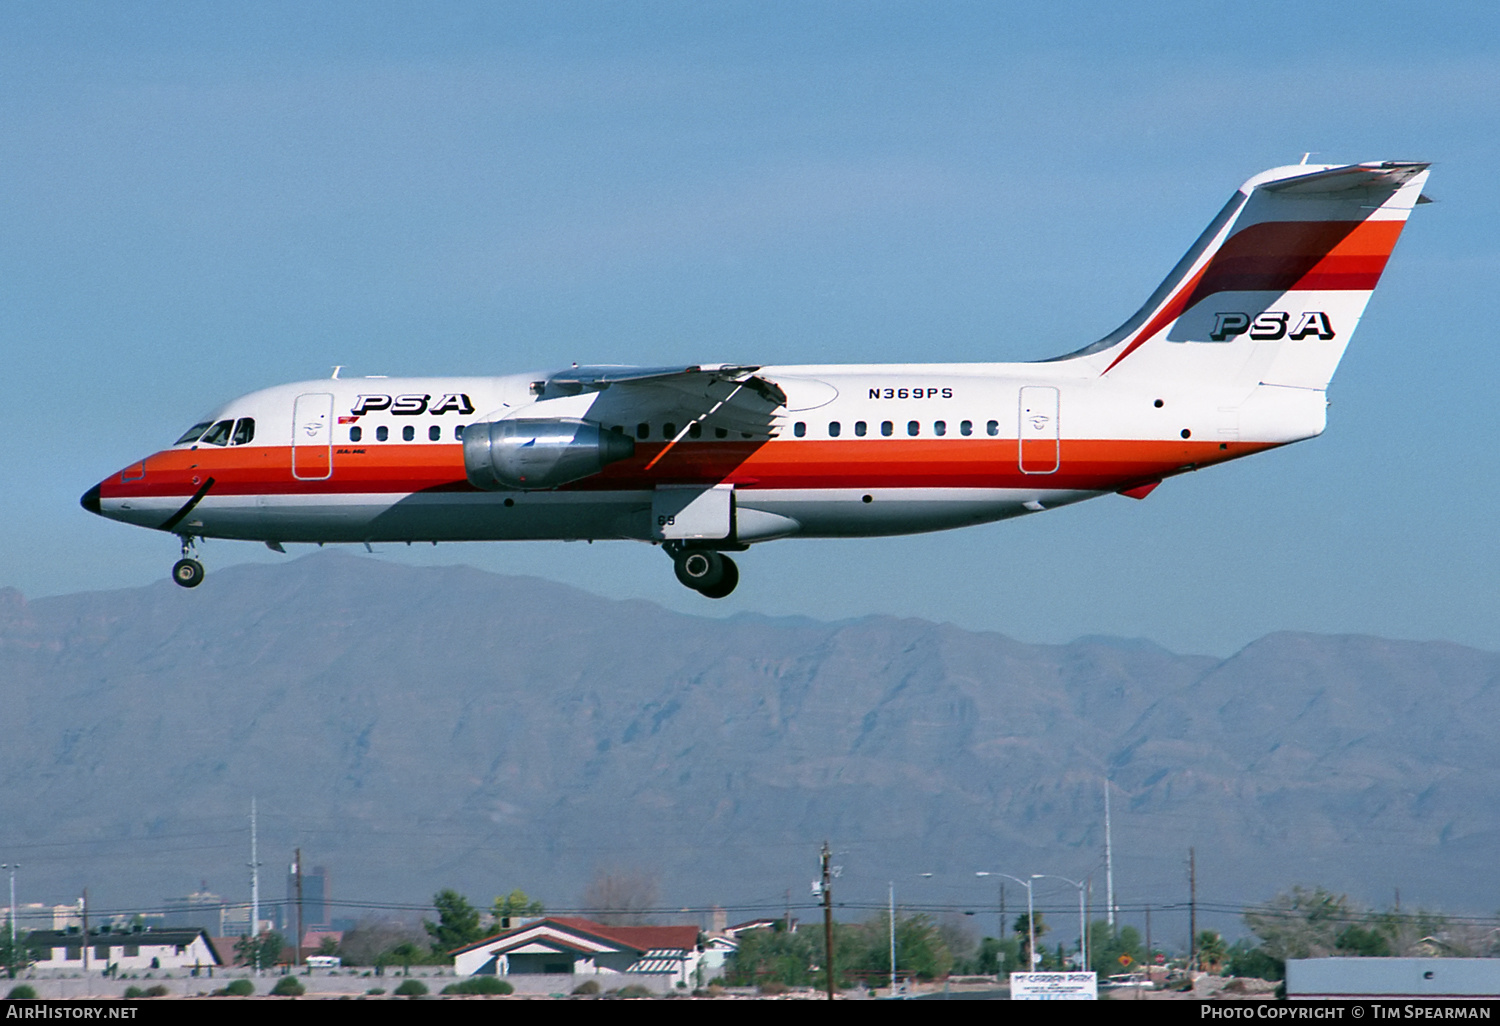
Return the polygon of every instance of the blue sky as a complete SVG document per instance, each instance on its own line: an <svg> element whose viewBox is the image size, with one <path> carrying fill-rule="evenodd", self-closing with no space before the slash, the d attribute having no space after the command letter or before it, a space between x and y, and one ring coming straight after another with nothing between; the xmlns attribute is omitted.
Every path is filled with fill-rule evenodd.
<svg viewBox="0 0 1500 1026"><path fill-rule="evenodd" d="M1435 203L1416 212L1333 385L1329 432L1312 442L1166 483L1144 502L1111 497L1015 523L903 539L775 542L743 555L740 590L714 605L679 587L659 551L631 543L383 547L381 558L481 565L702 613L920 616L1047 642L1098 633L1148 637L1177 650L1225 653L1273 629L1371 633L1500 648L1493 510L1500 506L1500 464L1492 450L1497 361L1489 318L1499 267L1492 168L1500 165L1500 13L1488 4L1329 4L897 3L47 4L0 7L0 347L7 369L0 581L33 597L161 580L175 556L174 539L96 519L76 505L88 485L175 438L198 414L239 393L348 366L350 374L502 373L580 363L1012 360L1049 357L1095 340L1133 312L1240 182L1264 168L1300 160L1432 159ZM249 543L208 542L208 567L281 558Z"/></svg>

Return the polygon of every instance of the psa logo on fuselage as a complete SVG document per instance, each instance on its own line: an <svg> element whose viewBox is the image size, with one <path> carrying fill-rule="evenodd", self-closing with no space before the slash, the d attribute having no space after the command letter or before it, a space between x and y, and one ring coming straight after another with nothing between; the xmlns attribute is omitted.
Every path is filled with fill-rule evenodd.
<svg viewBox="0 0 1500 1026"><path fill-rule="evenodd" d="M350 411L352 415L357 416L380 411L388 411L394 415L414 416L426 413L437 415L453 412L466 415L475 413L475 409L467 393L443 394L435 403L429 394L407 394L392 396L383 394L359 395Z"/></svg>
<svg viewBox="0 0 1500 1026"><path fill-rule="evenodd" d="M1287 312L1265 311L1255 315L1242 312L1217 312L1210 338L1214 341L1223 341L1248 332L1251 340L1268 341L1283 339L1302 340L1314 336L1322 340L1332 340L1335 336L1328 314L1318 311L1308 311L1301 314L1295 326L1289 331L1290 316Z"/></svg>

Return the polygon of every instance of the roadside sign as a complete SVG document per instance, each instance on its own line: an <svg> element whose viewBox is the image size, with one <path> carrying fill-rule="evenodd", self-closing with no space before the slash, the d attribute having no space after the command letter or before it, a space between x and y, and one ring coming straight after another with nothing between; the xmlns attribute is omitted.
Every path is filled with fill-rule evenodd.
<svg viewBox="0 0 1500 1026"><path fill-rule="evenodd" d="M1011 973L1011 1000L1097 1000L1097 974L1093 972Z"/></svg>

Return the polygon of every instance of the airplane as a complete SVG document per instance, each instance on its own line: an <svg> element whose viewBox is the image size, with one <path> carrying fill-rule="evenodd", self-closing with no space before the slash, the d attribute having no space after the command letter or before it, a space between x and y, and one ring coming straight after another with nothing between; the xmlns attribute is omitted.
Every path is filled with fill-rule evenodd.
<svg viewBox="0 0 1500 1026"><path fill-rule="evenodd" d="M1429 164L1412 160L1312 166L1304 163L1267 170L1244 183L1140 310L1116 330L1078 351L1040 362L984 364L576 366L545 373L449 378L334 377L272 387L233 400L200 419L174 443L90 487L80 503L94 514L179 536L182 551L171 578L188 589L205 579L194 541L211 537L258 541L281 553L285 544L557 539L631 539L661 546L681 583L712 599L729 595L740 579L732 554L775 539L901 535L999 521L1116 493L1141 500L1166 478L1317 436L1326 424L1326 389L1412 209L1421 202Z"/></svg>

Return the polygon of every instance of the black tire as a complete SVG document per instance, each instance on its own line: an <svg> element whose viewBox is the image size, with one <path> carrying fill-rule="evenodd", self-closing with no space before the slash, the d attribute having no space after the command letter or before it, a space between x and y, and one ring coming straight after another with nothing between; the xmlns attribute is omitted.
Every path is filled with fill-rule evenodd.
<svg viewBox="0 0 1500 1026"><path fill-rule="evenodd" d="M202 565L196 559L184 558L175 563L172 572L172 578L177 585L186 588L195 588L204 580L205 571Z"/></svg>
<svg viewBox="0 0 1500 1026"><path fill-rule="evenodd" d="M699 589L704 596L713 599L718 599L726 597L733 592L739 581L739 572L736 564L729 556L722 556L722 560L724 565L722 578L716 585Z"/></svg>
<svg viewBox="0 0 1500 1026"><path fill-rule="evenodd" d="M712 588L720 583L724 575L725 558L716 551L704 549L692 549L680 553L674 560L674 570L679 581L684 585L695 590L701 591Z"/></svg>

